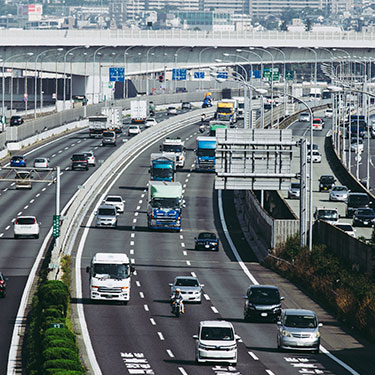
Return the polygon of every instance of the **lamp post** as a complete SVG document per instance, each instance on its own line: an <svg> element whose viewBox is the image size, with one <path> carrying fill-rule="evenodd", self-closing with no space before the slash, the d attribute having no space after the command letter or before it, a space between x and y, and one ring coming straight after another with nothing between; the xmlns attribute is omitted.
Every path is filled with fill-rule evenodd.
<svg viewBox="0 0 375 375"><path fill-rule="evenodd" d="M331 50L336 51L342 52L346 54L348 58L348 77L352 76L351 75L351 70L352 72L351 65L351 56L349 52L343 49L338 48L334 48Z"/></svg>
<svg viewBox="0 0 375 375"><path fill-rule="evenodd" d="M215 47L206 47L202 49L199 53L199 59L198 57L199 65L199 69L198 67L199 74L200 74L202 66L200 65L202 65L201 61L201 57L204 51L211 49L217 49L217 46L213 46ZM203 83L200 78L200 76L199 75L198 87L201 91L203 88Z"/></svg>
<svg viewBox="0 0 375 375"><path fill-rule="evenodd" d="M176 81L177 65L178 52L183 49L186 48L193 48L193 46L183 46L179 48L178 48L175 53L174 55L175 59L174 63L175 67L174 88L174 93L176 90L176 85L177 85Z"/></svg>
<svg viewBox="0 0 375 375"><path fill-rule="evenodd" d="M146 54L146 95L149 95L149 81L148 77L149 73L148 69L149 59L149 55L150 51L159 46L153 46L149 48L148 47Z"/></svg>
<svg viewBox="0 0 375 375"><path fill-rule="evenodd" d="M123 99L124 99L127 97L129 88L128 86L126 91L126 81L125 77L127 72L127 59L128 51L131 49L137 47L135 46L131 46L126 48L123 55L124 65L124 76L123 93Z"/></svg>
<svg viewBox="0 0 375 375"><path fill-rule="evenodd" d="M37 62L39 57L48 52L55 51L63 51L63 48L55 48L51 49L48 49L43 51L36 56L35 63L35 70L34 89L34 118L35 120L37 116L36 112L37 108Z"/></svg>
<svg viewBox="0 0 375 375"><path fill-rule="evenodd" d="M92 89L92 104L96 103L95 102L95 71L96 55L99 51L105 48L108 48L108 46L101 46L94 51L93 58L93 67L92 72L93 70ZM100 88L101 82L99 82L99 96L100 94ZM100 76L101 69L100 65L99 68L99 74ZM98 103L100 100L100 98L98 98Z"/></svg>

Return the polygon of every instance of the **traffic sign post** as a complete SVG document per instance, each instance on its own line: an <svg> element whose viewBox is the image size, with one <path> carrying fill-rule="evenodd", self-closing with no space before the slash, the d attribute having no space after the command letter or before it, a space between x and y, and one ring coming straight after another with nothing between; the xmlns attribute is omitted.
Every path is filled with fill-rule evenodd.
<svg viewBox="0 0 375 375"><path fill-rule="evenodd" d="M205 77L205 72L194 72L194 79L204 79Z"/></svg>
<svg viewBox="0 0 375 375"><path fill-rule="evenodd" d="M125 78L125 69L122 67L110 67L109 70L109 81L112 82L124 82Z"/></svg>
<svg viewBox="0 0 375 375"><path fill-rule="evenodd" d="M176 81L177 80L186 80L187 74L187 69L173 69L172 74L172 80Z"/></svg>
<svg viewBox="0 0 375 375"><path fill-rule="evenodd" d="M279 68L275 67L277 68L273 68L273 69L271 72L271 68L264 68L263 73L263 78L267 80L268 81L279 81Z"/></svg>
<svg viewBox="0 0 375 375"><path fill-rule="evenodd" d="M286 71L285 75L285 79L288 80L293 80L294 78L294 71Z"/></svg>
<svg viewBox="0 0 375 375"><path fill-rule="evenodd" d="M216 78L221 79L228 79L228 72L226 71L220 71L216 73L218 74L217 75Z"/></svg>
<svg viewBox="0 0 375 375"><path fill-rule="evenodd" d="M60 215L53 215L53 230L52 234L54 238L58 238L60 235Z"/></svg>

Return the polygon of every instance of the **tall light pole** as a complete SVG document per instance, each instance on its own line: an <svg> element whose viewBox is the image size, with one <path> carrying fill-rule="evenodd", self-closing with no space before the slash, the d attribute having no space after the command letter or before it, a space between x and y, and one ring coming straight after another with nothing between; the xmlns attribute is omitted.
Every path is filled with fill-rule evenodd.
<svg viewBox="0 0 375 375"><path fill-rule="evenodd" d="M176 81L177 65L178 52L183 49L186 48L193 48L193 46L183 46L179 48L178 48L174 54L175 59L174 63L175 67L174 88L174 93L176 90L176 85L177 85ZM172 71L172 75L173 77L173 73Z"/></svg>
<svg viewBox="0 0 375 375"><path fill-rule="evenodd" d="M338 48L334 48L331 50L336 51L342 52L346 54L348 58L348 77L352 76L351 75L351 70L352 72L351 65L351 56L349 52L343 49ZM345 71L344 72L345 74Z"/></svg>
<svg viewBox="0 0 375 375"><path fill-rule="evenodd" d="M126 48L123 55L124 65L124 76L123 93L123 99L125 99L128 94L129 87L128 86L126 91L126 81L127 65L127 59L128 51L131 49L137 47L135 46L131 46Z"/></svg>
<svg viewBox="0 0 375 375"><path fill-rule="evenodd" d="M199 67L198 69L199 73L199 77L198 86L199 90L202 90L203 88L203 81L201 79L200 75L202 67L201 58L202 55L204 51L211 49L217 49L217 46L212 46L214 47L206 47L202 49L199 53L198 59L199 63Z"/></svg>
<svg viewBox="0 0 375 375"><path fill-rule="evenodd" d="M37 62L39 57L46 53L53 51L61 51L64 49L62 48L55 48L51 49L48 49L41 52L36 56L35 61L35 68L34 87L34 119L36 119L37 115L37 73Z"/></svg>
<svg viewBox="0 0 375 375"><path fill-rule="evenodd" d="M160 46L153 46L149 48L148 47L146 54L146 95L149 95L149 78L148 80L149 72L148 68L149 64L149 54L152 49L156 48Z"/></svg>
<svg viewBox="0 0 375 375"><path fill-rule="evenodd" d="M99 51L105 48L108 48L108 46L101 46L94 51L93 58L93 66L92 73L93 71L92 88L92 104L94 104L95 100L95 71L96 55ZM99 82L99 87L100 89L101 82ZM99 71L101 71L100 65L99 67ZM100 100L100 98L98 98L98 103ZM100 91L99 92L100 94Z"/></svg>

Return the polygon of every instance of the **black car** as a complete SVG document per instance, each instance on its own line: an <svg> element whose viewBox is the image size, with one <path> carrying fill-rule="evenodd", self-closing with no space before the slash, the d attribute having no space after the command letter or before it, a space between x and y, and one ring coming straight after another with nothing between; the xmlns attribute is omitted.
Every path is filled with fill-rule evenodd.
<svg viewBox="0 0 375 375"><path fill-rule="evenodd" d="M6 279L0 271L0 297L4 298L6 295L6 283L7 277Z"/></svg>
<svg viewBox="0 0 375 375"><path fill-rule="evenodd" d="M276 321L281 313L281 301L285 298L280 296L280 292L276 286L266 285L251 285L248 289L245 298L246 300L244 306L244 321L261 320L271 320Z"/></svg>
<svg viewBox="0 0 375 375"><path fill-rule="evenodd" d="M371 208L359 208L354 212L353 219L353 226L363 226L370 227L374 226L375 222L375 213L373 209Z"/></svg>
<svg viewBox="0 0 375 375"><path fill-rule="evenodd" d="M182 109L190 109L192 108L192 104L189 102L183 102L181 106Z"/></svg>
<svg viewBox="0 0 375 375"><path fill-rule="evenodd" d="M352 217L355 211L359 208L368 208L372 203L369 199L368 195L365 193L358 193L352 192L354 193L349 193L347 200L346 215L348 217Z"/></svg>
<svg viewBox="0 0 375 375"><path fill-rule="evenodd" d="M72 158L71 159L71 170L80 169L89 170L88 157L86 154L73 154Z"/></svg>
<svg viewBox="0 0 375 375"><path fill-rule="evenodd" d="M24 120L22 116L16 115L14 116L12 116L10 120L10 126L16 126L20 125L24 123Z"/></svg>
<svg viewBox="0 0 375 375"><path fill-rule="evenodd" d="M331 190L334 185L335 185L336 179L331 175L322 175L319 179L319 191Z"/></svg>
<svg viewBox="0 0 375 375"><path fill-rule="evenodd" d="M219 249L219 239L216 235L215 233L205 232L201 232L203 233L199 233L198 237L195 237L195 249L197 250L201 249L206 250L211 250L218 251Z"/></svg>

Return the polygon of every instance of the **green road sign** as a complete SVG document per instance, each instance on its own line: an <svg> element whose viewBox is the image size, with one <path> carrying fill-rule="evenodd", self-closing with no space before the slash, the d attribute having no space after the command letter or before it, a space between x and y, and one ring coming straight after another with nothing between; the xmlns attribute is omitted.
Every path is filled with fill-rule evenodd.
<svg viewBox="0 0 375 375"><path fill-rule="evenodd" d="M279 68L275 67L274 67L272 72L271 73L271 68L264 68L263 73L263 78L268 81L271 81L271 77L273 81L279 81Z"/></svg>
<svg viewBox="0 0 375 375"><path fill-rule="evenodd" d="M63 323L51 323L49 326L49 328L64 328L65 326L65 324Z"/></svg>
<svg viewBox="0 0 375 375"><path fill-rule="evenodd" d="M54 238L56 238L60 236L60 216L58 215L53 215L53 233L52 233Z"/></svg>
<svg viewBox="0 0 375 375"><path fill-rule="evenodd" d="M0 117L0 123L4 125L6 124L6 117L7 116L3 115L1 116Z"/></svg>
<svg viewBox="0 0 375 375"><path fill-rule="evenodd" d="M293 80L294 78L294 71L286 71L285 78L287 80Z"/></svg>

